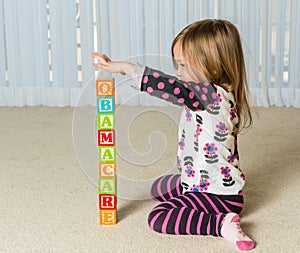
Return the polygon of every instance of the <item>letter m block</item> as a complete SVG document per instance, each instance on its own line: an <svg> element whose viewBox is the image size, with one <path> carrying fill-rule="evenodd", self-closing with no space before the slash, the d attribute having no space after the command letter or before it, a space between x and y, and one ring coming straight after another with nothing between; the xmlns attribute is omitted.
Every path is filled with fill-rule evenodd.
<svg viewBox="0 0 300 253"><path fill-rule="evenodd" d="M113 130L98 130L98 146L114 146L115 144L115 131Z"/></svg>

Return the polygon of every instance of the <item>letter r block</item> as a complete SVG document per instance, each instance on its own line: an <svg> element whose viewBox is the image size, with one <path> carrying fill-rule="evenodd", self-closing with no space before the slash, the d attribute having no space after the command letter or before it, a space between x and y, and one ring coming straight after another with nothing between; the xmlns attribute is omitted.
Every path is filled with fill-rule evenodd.
<svg viewBox="0 0 300 253"><path fill-rule="evenodd" d="M116 195L104 194L100 194L99 197L99 209L102 210L116 210Z"/></svg>

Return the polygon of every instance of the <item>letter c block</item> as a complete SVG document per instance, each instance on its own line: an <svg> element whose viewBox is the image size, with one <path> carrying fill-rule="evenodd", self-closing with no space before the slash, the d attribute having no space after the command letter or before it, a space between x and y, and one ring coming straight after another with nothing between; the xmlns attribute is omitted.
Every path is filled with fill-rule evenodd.
<svg viewBox="0 0 300 253"><path fill-rule="evenodd" d="M106 177L111 178L116 177L116 164L114 163L99 163L99 178L108 178Z"/></svg>

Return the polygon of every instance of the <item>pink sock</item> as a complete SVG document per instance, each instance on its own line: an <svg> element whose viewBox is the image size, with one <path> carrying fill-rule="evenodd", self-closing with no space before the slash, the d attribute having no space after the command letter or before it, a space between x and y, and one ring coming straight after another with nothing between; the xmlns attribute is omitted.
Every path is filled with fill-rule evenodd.
<svg viewBox="0 0 300 253"><path fill-rule="evenodd" d="M255 246L255 245L253 241L241 230L240 225L240 218L237 214L233 213L228 213L224 218L223 223L221 229L221 235L228 241L235 244L240 250L245 250L243 251L252 250Z"/></svg>

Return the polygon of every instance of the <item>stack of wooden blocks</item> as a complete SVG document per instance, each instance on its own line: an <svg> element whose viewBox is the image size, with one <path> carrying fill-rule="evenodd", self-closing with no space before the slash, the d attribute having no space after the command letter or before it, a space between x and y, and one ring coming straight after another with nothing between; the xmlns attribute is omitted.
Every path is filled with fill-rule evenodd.
<svg viewBox="0 0 300 253"><path fill-rule="evenodd" d="M116 153L115 130L115 92L114 79L98 79L96 82L96 93L97 99L96 103L97 107L98 127L97 132L98 148L99 170L99 180L98 184L99 202L99 216L101 225L107 225L116 224L117 218L117 204L116 169Z"/></svg>

